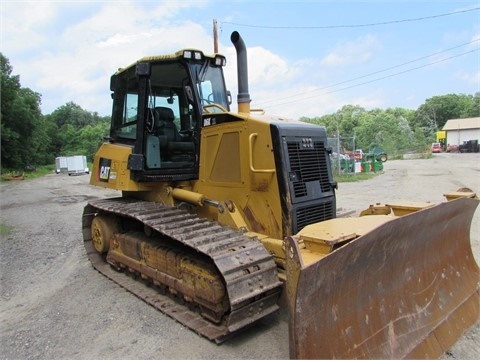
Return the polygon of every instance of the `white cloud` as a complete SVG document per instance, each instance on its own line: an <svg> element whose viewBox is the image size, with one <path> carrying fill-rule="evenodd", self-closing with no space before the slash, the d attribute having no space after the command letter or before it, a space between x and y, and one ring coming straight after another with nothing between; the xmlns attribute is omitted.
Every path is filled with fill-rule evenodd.
<svg viewBox="0 0 480 360"><path fill-rule="evenodd" d="M73 101L89 111L97 111L104 115L110 113L109 79L116 69L127 65L146 55L172 52L184 47L212 47L209 37L200 25L192 22L176 22L168 24L169 19L175 19L175 14L185 6L202 6L202 2L166 2L159 4L153 2L140 4L133 2L110 2L97 4L95 9L86 10L85 3L70 3L40 2L16 3L19 7L9 5L1 19L8 19L3 28L9 30L2 34L2 48L14 69L14 74L21 74L21 84L25 87L29 87L42 94L42 108L45 114L68 102ZM17 29L13 26L23 18L23 14L28 14L26 24ZM54 27L58 30L49 33L49 37L35 34L45 33L45 26ZM83 15L79 19L76 13L81 11ZM31 53L34 55L26 58L24 53ZM39 14L36 18L32 13Z"/></svg>
<svg viewBox="0 0 480 360"><path fill-rule="evenodd" d="M96 46L100 48L113 46L117 46L122 44L126 44L133 43L136 41L139 41L146 38L150 38L152 37L152 33L146 32L144 33L134 34L128 35L118 34L118 33L111 36L107 39L106 40L97 42Z"/></svg>
<svg viewBox="0 0 480 360"><path fill-rule="evenodd" d="M376 36L371 34L369 34L360 37L353 41L345 41L336 45L334 49L321 60L321 65L336 67L363 63L371 59L375 52L381 49L381 45Z"/></svg>
<svg viewBox="0 0 480 360"><path fill-rule="evenodd" d="M472 44L470 44L470 48L473 49L478 49L480 45L480 32L479 34L478 32L473 35L471 39Z"/></svg>
<svg viewBox="0 0 480 360"><path fill-rule="evenodd" d="M286 81L291 80L291 75L289 74L290 68L286 60L268 50L261 47L254 47L249 49L249 64L251 64L249 73L252 84L255 84L260 87L264 86L265 83L274 84L284 84Z"/></svg>
<svg viewBox="0 0 480 360"><path fill-rule="evenodd" d="M471 73L464 71L458 71L455 75L456 78L470 85L474 85L477 87L477 91L480 90L480 70L475 71L477 72L471 72Z"/></svg>
<svg viewBox="0 0 480 360"><path fill-rule="evenodd" d="M50 23L57 14L57 8L53 2L12 2L2 2L1 7L1 43L3 49L8 49L13 52L25 52L31 47L38 47L43 45L48 39L43 32L38 31L38 28L47 28Z"/></svg>
<svg viewBox="0 0 480 360"><path fill-rule="evenodd" d="M382 94L378 92L370 98L366 96L350 99L338 91L342 88L337 73L321 60L309 58L301 59L293 63L262 47L248 48L249 83L253 109L259 107L265 109L270 114L285 116L291 118L299 118L303 116L313 117L336 111L345 104L352 103L369 108L382 105L383 97L377 97ZM368 36L356 45L347 44L343 49L345 53L354 58L354 53L360 49L365 49L370 55L378 46L377 41L372 37ZM236 89L232 89L231 84L236 84L236 61L234 48L230 47L227 54L229 58L235 59L234 64L229 64L226 73L226 79L232 93L236 93ZM343 65L349 65L345 61Z"/></svg>
<svg viewBox="0 0 480 360"><path fill-rule="evenodd" d="M261 89L267 87L270 89L273 86L284 88L291 81L295 78L296 70L290 65L286 59L282 59L279 55L273 53L267 49L260 47L247 48L247 56L249 81L249 85L255 89ZM226 82L230 85L237 82L237 74L236 69L237 63L235 47L229 46L223 54L227 57L228 61L225 71Z"/></svg>
<svg viewBox="0 0 480 360"><path fill-rule="evenodd" d="M324 78L324 72L319 71L319 63L311 59L303 59L293 63L262 47L252 47L247 49L249 80L249 91L252 101L251 108L262 108L272 115L285 116L291 118L298 118L302 116L316 116L330 110L337 102L333 100L333 96L319 93L319 86L315 85L318 80ZM236 102L237 86L236 54L234 46L229 46L224 53L228 60L225 75L227 86L232 93L234 103Z"/></svg>

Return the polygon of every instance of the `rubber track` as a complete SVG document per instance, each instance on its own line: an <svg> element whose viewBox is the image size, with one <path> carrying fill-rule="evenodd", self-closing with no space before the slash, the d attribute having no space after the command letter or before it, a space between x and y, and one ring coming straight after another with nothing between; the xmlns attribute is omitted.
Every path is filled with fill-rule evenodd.
<svg viewBox="0 0 480 360"><path fill-rule="evenodd" d="M224 341L232 333L251 324L278 309L277 300L281 290L281 284L278 279L276 266L271 256L257 239L250 238L239 231L224 227L216 223L201 218L177 207L169 207L157 203L125 198L115 198L90 201L84 210L82 224L85 249L90 260L95 269L144 301L201 335L218 343ZM135 219L150 227L160 233L206 255L214 262L224 279L229 297L231 312L221 324L214 324L205 319L201 315L185 306L178 303L168 296L123 273L115 271L94 248L91 241L91 221L98 212L102 212Z"/></svg>

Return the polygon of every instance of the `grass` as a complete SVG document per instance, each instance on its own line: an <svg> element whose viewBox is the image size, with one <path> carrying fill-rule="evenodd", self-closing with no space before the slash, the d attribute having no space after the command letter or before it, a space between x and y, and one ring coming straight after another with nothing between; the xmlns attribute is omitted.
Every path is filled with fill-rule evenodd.
<svg viewBox="0 0 480 360"><path fill-rule="evenodd" d="M0 223L0 235L6 235L11 234L11 232L15 229L11 226L5 225Z"/></svg>
<svg viewBox="0 0 480 360"><path fill-rule="evenodd" d="M35 179L55 172L56 166L55 164L46 165L37 167L35 171L28 171L26 170L22 171L7 169L1 169L1 175L4 176L18 175L23 173L25 180ZM92 168L92 163L88 162L87 165L91 171ZM6 181L0 176L0 182Z"/></svg>
<svg viewBox="0 0 480 360"><path fill-rule="evenodd" d="M37 167L36 171L29 172L25 172L24 174L26 179L32 179L44 176L45 175L53 173L55 170L55 165L51 164L53 165L48 165Z"/></svg>
<svg viewBox="0 0 480 360"><path fill-rule="evenodd" d="M53 164L49 165L41 166L37 167L35 171L19 171L7 169L2 169L2 171L1 175L4 176L17 175L23 173L24 175L25 180L38 178L54 172L55 170L55 166L56 165ZM0 178L1 182L5 181L1 176Z"/></svg>
<svg viewBox="0 0 480 360"><path fill-rule="evenodd" d="M333 176L334 180L338 182L339 183L352 182L357 182L371 179L381 173L375 173L371 172L369 173L357 173L353 174L353 173L349 174L335 175Z"/></svg>

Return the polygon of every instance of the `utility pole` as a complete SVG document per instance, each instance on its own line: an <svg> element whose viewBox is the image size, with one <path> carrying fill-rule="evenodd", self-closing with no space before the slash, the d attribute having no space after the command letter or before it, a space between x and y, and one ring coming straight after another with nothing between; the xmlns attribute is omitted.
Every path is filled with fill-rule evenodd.
<svg viewBox="0 0 480 360"><path fill-rule="evenodd" d="M356 149L355 145L356 131L354 128L353 143L353 147L354 155L355 155L355 147ZM355 165L356 161L355 160L355 156L354 156L353 165L353 172L355 176Z"/></svg>
<svg viewBox="0 0 480 360"><path fill-rule="evenodd" d="M338 174L340 177L341 173L341 168L340 151L340 138L338 126L338 122L337 124L337 158Z"/></svg>
<svg viewBox="0 0 480 360"><path fill-rule="evenodd" d="M214 53L217 54L218 52L218 38L217 23L216 19L213 19L213 29L214 47Z"/></svg>
<svg viewBox="0 0 480 360"><path fill-rule="evenodd" d="M339 126L338 121L335 115L333 117L335 122L336 130L336 135L337 141L336 145L337 149L337 162L338 174L340 177L341 173L341 169L340 152L340 143Z"/></svg>

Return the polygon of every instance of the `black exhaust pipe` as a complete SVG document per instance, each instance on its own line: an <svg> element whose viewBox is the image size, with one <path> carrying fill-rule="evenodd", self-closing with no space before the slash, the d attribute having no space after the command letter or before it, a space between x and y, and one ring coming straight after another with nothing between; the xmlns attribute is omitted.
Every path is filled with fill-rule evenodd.
<svg viewBox="0 0 480 360"><path fill-rule="evenodd" d="M234 31L231 35L231 40L236 49L237 55L237 66L238 96L237 94L238 111L245 113L250 113L250 103L251 101L248 88L248 74L247 53L245 44L242 38L238 32Z"/></svg>

